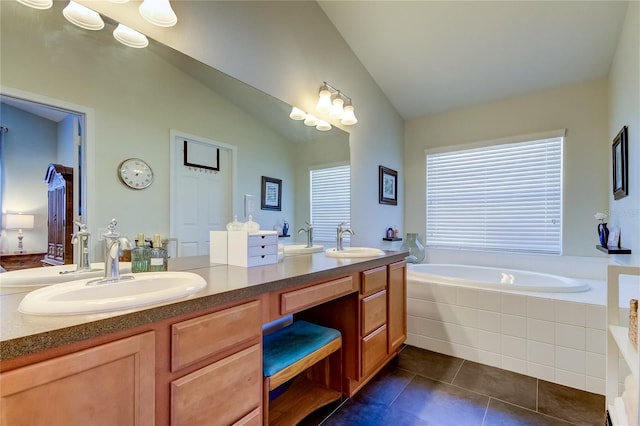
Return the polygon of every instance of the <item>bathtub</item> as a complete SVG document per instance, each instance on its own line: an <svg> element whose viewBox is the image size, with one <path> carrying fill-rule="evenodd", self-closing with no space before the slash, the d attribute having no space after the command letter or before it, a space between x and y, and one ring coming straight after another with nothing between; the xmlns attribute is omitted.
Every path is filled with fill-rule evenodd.
<svg viewBox="0 0 640 426"><path fill-rule="evenodd" d="M432 351L507 370L566 386L604 395L606 384L605 377L606 367L605 350L607 342L606 281L590 279L573 279L560 276L511 269L445 264L409 264L407 274L407 344ZM629 299L623 300L621 291L621 306L629 306ZM633 294L637 294L637 283L633 288Z"/></svg>
<svg viewBox="0 0 640 426"><path fill-rule="evenodd" d="M502 268L447 264L408 264L407 280L426 282L435 284L458 285L488 289L553 293L568 293L589 291L590 287L586 283L567 277L521 270L514 270Z"/></svg>

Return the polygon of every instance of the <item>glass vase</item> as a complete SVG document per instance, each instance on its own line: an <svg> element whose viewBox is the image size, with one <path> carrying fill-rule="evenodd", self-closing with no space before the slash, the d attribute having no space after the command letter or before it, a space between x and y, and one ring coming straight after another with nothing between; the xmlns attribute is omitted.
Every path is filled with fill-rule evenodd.
<svg viewBox="0 0 640 426"><path fill-rule="evenodd" d="M404 259L410 263L420 263L424 260L425 256L425 248L419 237L418 233L407 233L406 238L401 247L399 251L408 251L409 255Z"/></svg>

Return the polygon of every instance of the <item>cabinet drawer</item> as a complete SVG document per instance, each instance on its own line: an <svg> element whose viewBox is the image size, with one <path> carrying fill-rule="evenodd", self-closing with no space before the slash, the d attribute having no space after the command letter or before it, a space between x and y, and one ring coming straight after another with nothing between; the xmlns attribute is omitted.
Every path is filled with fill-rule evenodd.
<svg viewBox="0 0 640 426"><path fill-rule="evenodd" d="M256 256L273 255L277 255L277 245L272 244L270 245L260 245L252 246L248 247L248 256L251 257Z"/></svg>
<svg viewBox="0 0 640 426"><path fill-rule="evenodd" d="M277 254L271 254L273 255L254 256L248 257L246 267L260 266L265 265L273 264L277 263Z"/></svg>
<svg viewBox="0 0 640 426"><path fill-rule="evenodd" d="M181 378L171 382L171 425L228 425L243 418L260 407L262 399L262 362L260 345L256 344L246 349L187 375Z"/></svg>
<svg viewBox="0 0 640 426"><path fill-rule="evenodd" d="M387 292L383 290L361 300L362 308L362 336L365 336L387 322Z"/></svg>
<svg viewBox="0 0 640 426"><path fill-rule="evenodd" d="M272 234L249 234L247 238L247 245L250 247L254 246L267 245L276 245L277 247L278 239L277 235L275 232Z"/></svg>
<svg viewBox="0 0 640 426"><path fill-rule="evenodd" d="M369 375L385 358L387 354L387 329L386 325L381 327L366 337L362 339L362 375L365 377Z"/></svg>
<svg viewBox="0 0 640 426"><path fill-rule="evenodd" d="M241 419L233 424L233 426L262 426L262 417L260 408L257 408L251 412Z"/></svg>
<svg viewBox="0 0 640 426"><path fill-rule="evenodd" d="M386 266L380 267L362 272L361 287L361 294L368 295L384 289L386 288L387 284L387 270Z"/></svg>
<svg viewBox="0 0 640 426"><path fill-rule="evenodd" d="M314 306L350 293L354 291L353 286L353 278L350 276L339 279L297 290L281 294L280 307L280 314L282 315L294 313L309 307Z"/></svg>
<svg viewBox="0 0 640 426"><path fill-rule="evenodd" d="M261 329L260 302L255 301L172 325L171 370L176 371L205 358L230 349L235 345L260 337Z"/></svg>

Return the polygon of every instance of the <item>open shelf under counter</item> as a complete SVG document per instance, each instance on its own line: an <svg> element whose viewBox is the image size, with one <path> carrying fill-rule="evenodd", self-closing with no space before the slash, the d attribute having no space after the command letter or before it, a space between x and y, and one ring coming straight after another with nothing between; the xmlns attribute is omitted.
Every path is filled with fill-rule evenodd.
<svg viewBox="0 0 640 426"><path fill-rule="evenodd" d="M629 367L634 377L638 380L638 352L636 348L634 348L628 336L628 328L614 325L609 325L609 331L612 335L622 356Z"/></svg>

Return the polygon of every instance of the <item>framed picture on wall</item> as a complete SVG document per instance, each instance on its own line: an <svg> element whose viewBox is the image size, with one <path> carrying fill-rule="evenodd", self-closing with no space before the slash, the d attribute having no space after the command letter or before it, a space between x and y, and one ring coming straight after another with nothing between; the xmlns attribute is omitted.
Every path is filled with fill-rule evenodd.
<svg viewBox="0 0 640 426"><path fill-rule="evenodd" d="M261 203L261 210L268 210L281 211L282 184L282 180L268 177L262 176Z"/></svg>
<svg viewBox="0 0 640 426"><path fill-rule="evenodd" d="M613 194L616 200L624 197L628 195L628 157L627 126L624 126L616 136L613 141L612 148Z"/></svg>
<svg viewBox="0 0 640 426"><path fill-rule="evenodd" d="M379 203L382 204L397 205L397 171L388 168L380 165L379 168Z"/></svg>

